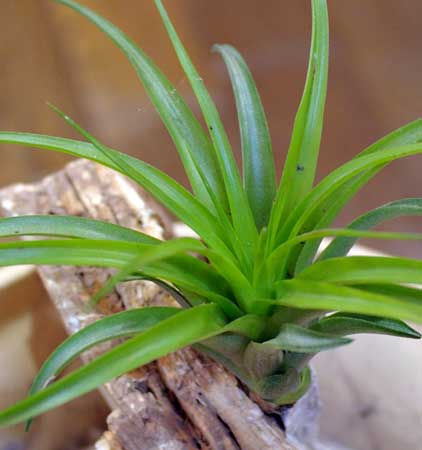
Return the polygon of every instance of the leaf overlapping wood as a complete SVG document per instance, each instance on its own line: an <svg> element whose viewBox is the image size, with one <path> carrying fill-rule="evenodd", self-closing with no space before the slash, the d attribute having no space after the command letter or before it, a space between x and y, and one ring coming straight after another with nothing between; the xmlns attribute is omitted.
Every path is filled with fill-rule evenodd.
<svg viewBox="0 0 422 450"><path fill-rule="evenodd" d="M172 450L208 449L217 450L293 450L276 420L265 413L245 392L234 377L217 363L191 349L187 348L157 361L130 374L122 376L103 386L102 393L113 410L108 418L109 431L103 437L100 448L115 450L150 450L160 448ZM32 214L50 214L87 216L134 228L161 238L170 237L171 221L150 197L119 174L90 162L79 160L68 165L64 170L49 176L39 183L28 185L16 185L0 191L0 213L5 216ZM69 333L73 333L101 317L101 313L108 314L125 309L150 305L174 305L174 301L167 293L149 282L141 281L126 283L118 287L116 291L100 304L100 313L85 313L83 307L90 297L109 276L109 270L80 267L40 267L38 271L51 298L59 311ZM82 359L87 362L114 344L109 342L83 354Z"/></svg>

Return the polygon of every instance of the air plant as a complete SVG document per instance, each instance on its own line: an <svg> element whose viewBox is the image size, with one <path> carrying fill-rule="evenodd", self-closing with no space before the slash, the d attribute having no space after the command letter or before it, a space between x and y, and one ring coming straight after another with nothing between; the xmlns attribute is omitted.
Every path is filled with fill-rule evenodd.
<svg viewBox="0 0 422 450"><path fill-rule="evenodd" d="M92 160L116 170L133 179L197 234L200 239L178 238L164 242L133 230L100 221L70 217L29 216L0 219L0 236L39 235L57 239L0 243L1 266L24 264L99 266L119 269L91 301L91 306L121 281L145 278L161 285L180 302L181 307L149 307L121 312L93 323L64 341L43 365L27 398L0 413L0 427L26 420L81 395L126 372L191 344L231 370L249 390L274 405L292 404L307 391L310 381L309 361L318 352L351 343L349 336L358 333L378 333L418 339L422 336L403 321L422 323L422 291L413 286L422 283L422 261L397 257L346 256L358 238L401 239L422 239L422 234L369 231L380 222L404 215L422 215L422 198L398 200L368 212L343 229L328 228L350 199L372 178L393 160L422 152L422 120L418 120L390 133L314 185L322 128L327 85L329 50L327 0L312 0L313 27L308 72L282 176L278 186L265 114L251 74L240 54L230 45L217 45L213 49L221 55L229 73L236 102L241 137L243 168L240 174L217 109L178 36L160 0L155 1L171 41L200 106L206 125L206 132L172 84L145 53L110 22L72 0L56 0L89 19L118 45L132 64L174 142L192 187L190 192L157 168L107 147L55 107L55 111L87 140L79 141L30 133L0 132L0 142L42 148ZM61 371L82 352L101 342L119 337L128 339L85 366L58 380ZM318 250L324 237L334 237L330 245L319 255Z"/></svg>

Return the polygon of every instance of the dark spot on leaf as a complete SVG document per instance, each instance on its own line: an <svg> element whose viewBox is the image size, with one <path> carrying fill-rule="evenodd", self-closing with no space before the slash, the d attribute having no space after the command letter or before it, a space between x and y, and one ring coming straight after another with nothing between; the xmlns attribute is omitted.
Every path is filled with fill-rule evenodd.
<svg viewBox="0 0 422 450"><path fill-rule="evenodd" d="M208 128L212 131L213 131L213 127L211 126Z"/></svg>
<svg viewBox="0 0 422 450"><path fill-rule="evenodd" d="M298 172L302 172L306 169L305 168L303 165L299 164L298 164L296 168L296 171Z"/></svg>

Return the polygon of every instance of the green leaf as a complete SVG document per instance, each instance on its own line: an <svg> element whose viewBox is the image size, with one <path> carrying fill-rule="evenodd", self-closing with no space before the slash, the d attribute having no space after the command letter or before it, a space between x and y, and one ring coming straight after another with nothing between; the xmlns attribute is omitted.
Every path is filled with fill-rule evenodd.
<svg viewBox="0 0 422 450"><path fill-rule="evenodd" d="M392 296L377 294L354 288L307 280L295 279L280 281L277 286L277 299L258 301L254 304L256 313L261 313L267 310L270 305L281 305L293 308L334 311L363 314L380 317L412 321L416 323L422 323L422 303L420 299L404 298L396 298Z"/></svg>
<svg viewBox="0 0 422 450"><path fill-rule="evenodd" d="M154 245L162 243L160 240L136 231L116 225L91 219L67 216L24 216L0 219L0 237L37 235L48 236L106 240L136 242ZM229 295L228 288L223 279L212 269L210 265L190 255L176 255L168 260L165 264L166 271L160 270L157 274L157 268L152 269L155 275L167 275L175 282L179 282L182 274L181 284L186 286L186 281L190 278L189 288L193 289L197 285L200 292L210 293L210 290L218 286L218 291L225 296ZM220 304L225 311L233 318L238 316L240 312L235 312L236 306L222 296L212 295L213 300ZM17 248L21 248L21 242L16 243ZM164 283L153 278L155 283ZM145 279L145 275L136 277ZM90 244L95 247L95 242Z"/></svg>
<svg viewBox="0 0 422 450"><path fill-rule="evenodd" d="M135 337L114 348L85 366L20 402L0 412L0 427L4 427L27 420L59 405L67 402L92 390L114 378L167 354L206 338L219 333L226 323L226 320L219 308L214 305L201 305L191 309L184 310L177 314L162 321Z"/></svg>
<svg viewBox="0 0 422 450"><path fill-rule="evenodd" d="M286 324L281 327L279 334L274 338L261 344L273 348L287 351L303 353L315 353L351 343L351 339L340 337L324 332L317 331L293 324Z"/></svg>
<svg viewBox="0 0 422 450"><path fill-rule="evenodd" d="M372 228L379 224L392 219L403 216L422 216L422 198L410 198L396 201L381 206L362 215L355 220L347 227L348 229L365 230ZM321 254L318 259L320 261L335 257L345 256L356 242L355 238L338 237L332 241L329 245Z"/></svg>
<svg viewBox="0 0 422 450"><path fill-rule="evenodd" d="M198 198L214 209L214 205L204 188L204 176L211 187L221 205L225 205L227 203L220 172L211 144L194 115L175 88L141 49L120 30L111 23L91 10L78 4L71 0L55 0L75 10L93 23L111 39L125 54L127 58L134 68L172 138L178 151L193 189ZM202 168L199 174L197 168Z"/></svg>
<svg viewBox="0 0 422 450"><path fill-rule="evenodd" d="M48 358L44 363L35 379L28 395L31 396L45 388L55 380L68 365L82 353L90 348L103 342L119 338L132 336L140 333L152 327L158 323L183 311L182 309L169 307L149 307L117 313L99 320L87 326L68 338L61 344L56 349ZM31 422L27 422L27 431Z"/></svg>
<svg viewBox="0 0 422 450"><path fill-rule="evenodd" d="M276 280L280 265L286 261L286 257L291 250L310 241L317 240L321 238L337 236L351 238L368 238L392 240L422 240L422 233L401 233L393 232L367 231L348 229L320 229L302 234L289 239L274 250L261 265L257 264L257 278L267 278L267 283L270 284ZM288 274L291 278L294 274Z"/></svg>
<svg viewBox="0 0 422 450"><path fill-rule="evenodd" d="M269 230L269 250L274 246L278 229L286 217L311 189L314 181L321 139L328 77L329 41L329 26L326 0L312 0L312 15L313 25L312 38L307 76L303 96L296 116L290 145L280 185L270 221Z"/></svg>
<svg viewBox="0 0 422 450"><path fill-rule="evenodd" d="M0 266L28 264L53 265L80 265L102 267L110 267L120 269L124 267L134 259L141 252L153 247L145 244L96 240L73 239L64 241L56 240L0 243ZM213 271L204 263L194 258L187 261L181 255L154 263L143 269L143 276L164 279L180 287L196 293L211 301L218 301L222 303L227 303L227 297L231 294L224 280Z"/></svg>
<svg viewBox="0 0 422 450"><path fill-rule="evenodd" d="M280 243L299 234L306 222L312 215L324 202L328 198L342 186L350 180L361 173L385 163L391 162L397 159L422 153L422 144L416 144L414 145L408 145L396 148L389 148L379 153L373 153L356 158L346 163L332 172L314 188L296 208L288 218L283 228L280 233ZM286 268L284 264L280 269L280 278L284 275Z"/></svg>
<svg viewBox="0 0 422 450"><path fill-rule="evenodd" d="M230 45L215 45L214 49L222 55L230 76L236 102L242 145L243 179L245 188L257 227L260 229L268 224L269 217L276 191L276 176L270 136L266 118L259 94L250 71L241 55Z"/></svg>
<svg viewBox="0 0 422 450"><path fill-rule="evenodd" d="M258 236L253 217L247 198L246 194L243 189L238 169L229 141L215 105L202 80L192 62L175 30L163 5L161 0L154 0L168 33L182 67L190 83L200 106L206 123L209 130L223 178L232 217L234 228L240 239L246 249L246 253L251 256L255 242Z"/></svg>
<svg viewBox="0 0 422 450"><path fill-rule="evenodd" d="M355 288L379 294L391 296L399 299L403 299L406 301L418 301L422 303L422 289L413 287L391 284L380 284L357 284L353 286Z"/></svg>
<svg viewBox="0 0 422 450"><path fill-rule="evenodd" d="M195 239L189 238L180 238L163 242L152 247L135 256L133 259L118 272L111 277L105 284L91 299L90 303L93 307L100 300L112 292L116 285L122 281L128 276L135 273L144 266L185 252L194 252L203 253L205 248L201 242Z"/></svg>
<svg viewBox="0 0 422 450"><path fill-rule="evenodd" d="M213 251L209 250L206 255L214 268L229 284L232 288L237 302L242 310L249 312L251 301L254 297L254 290L248 279L234 263L223 255Z"/></svg>
<svg viewBox="0 0 422 450"><path fill-rule="evenodd" d="M145 280L153 282L165 290L184 308L192 307L211 302L219 306L229 319L234 320L243 316L243 312L239 309L233 301L228 298L203 287L194 288L200 284L193 279L190 288L195 289L195 293L190 292L186 289L187 281L182 282L184 288L176 287L160 279L149 276L139 273L126 278L124 281Z"/></svg>
<svg viewBox="0 0 422 450"><path fill-rule="evenodd" d="M140 232L114 224L92 219L86 218L67 216L48 216L33 215L29 216L0 218L0 237L25 236L48 236L91 239L122 241L136 242L153 245L161 242L158 239Z"/></svg>
<svg viewBox="0 0 422 450"><path fill-rule="evenodd" d="M119 154L114 153L105 146L101 144L98 140L80 126L72 119L56 107L50 104L53 110L59 115L77 131L83 135L86 138L99 150L108 158L115 162L122 170L122 172L129 176L136 181L139 177L138 172L132 168L132 166L126 162L124 158L121 158ZM220 248L225 252L227 249L227 254L230 255L230 251L217 239L217 243ZM138 182L141 184L142 182L142 177ZM226 226L225 231L229 228Z"/></svg>
<svg viewBox="0 0 422 450"><path fill-rule="evenodd" d="M320 332L344 336L347 335L360 333L383 334L401 337L420 339L421 334L407 325L403 321L358 314L336 313L320 320L311 326L312 329Z"/></svg>
<svg viewBox="0 0 422 450"><path fill-rule="evenodd" d="M225 325L221 332L224 333L235 333L246 337L252 340L256 340L260 339L265 331L266 327L266 319L260 316L252 314L246 314L241 317L234 320Z"/></svg>
<svg viewBox="0 0 422 450"><path fill-rule="evenodd" d="M320 205L325 200L340 187L353 178L363 172L379 165L388 163L398 159L422 153L422 144L415 144L392 148L388 148L381 152L364 155L354 159L337 168L321 181L307 196L300 204L289 218L286 229L291 228L293 230L292 234L300 230L306 220ZM291 227L292 223L295 226Z"/></svg>
<svg viewBox="0 0 422 450"><path fill-rule="evenodd" d="M137 172L133 170L131 166L122 158L112 152L76 123L57 108L53 106L53 109L71 125L75 129L90 141L94 146L119 165L126 174L131 175L133 179L137 180ZM224 234L228 233L227 237L234 245L234 250L239 258L239 263L245 263L245 256L238 238L235 234L231 224L223 211L220 208L217 204L217 210L219 214L220 229L224 230ZM214 243L214 245L218 245L219 250L229 259L234 257L226 246L217 239Z"/></svg>
<svg viewBox="0 0 422 450"><path fill-rule="evenodd" d="M348 202L365 184L384 168L386 164L381 164L373 168L363 172L351 180L343 184L327 197L314 211L302 226L300 234L316 229L321 229L331 226L333 221ZM392 132L370 146L358 155L356 157L383 151L388 148L392 148L404 145L420 143L422 140L422 120L416 120ZM320 245L321 240L316 240L311 242L307 242L301 251L300 256L296 255L297 260L295 272L298 273L310 264L314 258ZM296 253L299 253L299 248Z"/></svg>
<svg viewBox="0 0 422 450"><path fill-rule="evenodd" d="M226 234L214 216L189 192L182 186L161 171L131 156L118 152L107 147L107 155L92 144L75 140L27 133L0 132L0 143L16 144L56 151L78 157L89 159L125 174L124 170L109 157L112 152L115 159L121 162L125 160L126 166L132 167L133 172L130 177L148 191L161 203L176 215L181 220L190 227L207 242L218 248L224 247L220 239ZM136 177L132 176L136 171Z"/></svg>
<svg viewBox="0 0 422 450"><path fill-rule="evenodd" d="M422 261L404 258L393 257L351 256L345 257L333 258L316 263L306 269L297 277L303 280L322 281L330 283L351 284L403 283L411 283L422 284Z"/></svg>

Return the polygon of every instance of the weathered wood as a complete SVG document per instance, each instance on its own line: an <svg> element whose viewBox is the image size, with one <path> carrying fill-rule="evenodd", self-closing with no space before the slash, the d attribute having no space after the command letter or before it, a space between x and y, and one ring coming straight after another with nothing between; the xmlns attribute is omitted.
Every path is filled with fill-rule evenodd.
<svg viewBox="0 0 422 450"><path fill-rule="evenodd" d="M101 391L112 409L108 422L110 432L102 443L117 441L123 450L175 449L256 450L292 449L276 421L264 413L240 387L236 379L218 364L190 349L185 349L104 385ZM158 215L156 207L150 198L119 175L109 170L86 161L76 161L60 172L48 177L38 184L13 186L0 192L0 213L7 216L39 213L46 214L67 214L92 217L117 223L149 233L161 238L165 236L167 220L163 214ZM174 304L173 298L150 282L132 282L119 286L116 291L100 304L101 313L85 313L83 307L89 298L108 277L110 271L93 268L69 267L39 267L39 273L49 294L59 311L69 333L73 333L106 314L132 307ZM84 354L82 359L87 362L114 344L106 344Z"/></svg>

